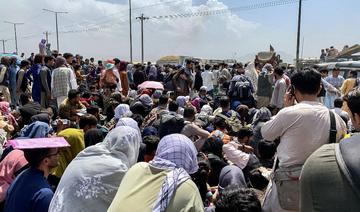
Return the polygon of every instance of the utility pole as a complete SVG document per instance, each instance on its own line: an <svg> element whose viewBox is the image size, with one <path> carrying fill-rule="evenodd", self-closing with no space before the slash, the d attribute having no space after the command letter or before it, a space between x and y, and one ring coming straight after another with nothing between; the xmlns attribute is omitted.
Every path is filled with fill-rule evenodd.
<svg viewBox="0 0 360 212"><path fill-rule="evenodd" d="M45 34L46 38L46 44L48 44L48 37L51 33L50 34L47 30L46 32L42 33Z"/></svg>
<svg viewBox="0 0 360 212"><path fill-rule="evenodd" d="M25 23L17 23L8 21L4 21L4 23L12 24L14 27L15 41L15 50L16 54L18 54L18 50L17 37L16 25L22 25Z"/></svg>
<svg viewBox="0 0 360 212"><path fill-rule="evenodd" d="M2 41L3 49L3 53L5 54L6 53L5 46L5 42L8 40L3 39L1 40L0 41Z"/></svg>
<svg viewBox="0 0 360 212"><path fill-rule="evenodd" d="M57 46L57 50L59 53L59 43L58 28L58 16L56 15L61 14L66 14L69 12L59 11L55 11L47 9L42 9L45 11L50 12L55 14L56 28L56 32Z"/></svg>
<svg viewBox="0 0 360 212"><path fill-rule="evenodd" d="M143 26L144 20L146 20L150 18L148 17L144 17L144 14L141 14L141 16L136 18L136 19L140 19L141 23L141 49L142 65L144 62L144 41L143 30Z"/></svg>
<svg viewBox="0 0 360 212"><path fill-rule="evenodd" d="M131 64L133 59L132 50L132 13L131 4L131 0L129 0L129 31L130 35L129 33L130 39L130 62Z"/></svg>
<svg viewBox="0 0 360 212"><path fill-rule="evenodd" d="M301 16L302 4L302 0L299 0L298 18L298 22L297 37L296 55L296 68L299 68L299 57L300 45L301 23Z"/></svg>

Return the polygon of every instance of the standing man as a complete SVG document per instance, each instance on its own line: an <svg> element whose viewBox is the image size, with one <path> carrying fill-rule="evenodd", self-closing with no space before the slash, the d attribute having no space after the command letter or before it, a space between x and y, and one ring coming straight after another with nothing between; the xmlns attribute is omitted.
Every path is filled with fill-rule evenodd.
<svg viewBox="0 0 360 212"><path fill-rule="evenodd" d="M73 71L74 69L72 66L73 61L74 57L73 54L69 53L64 53L63 56L65 58L66 62L66 67L71 68Z"/></svg>
<svg viewBox="0 0 360 212"><path fill-rule="evenodd" d="M11 97L11 106L16 107L17 103L16 86L16 76L18 71L18 67L16 63L17 63L17 59L16 57L12 57L10 58L9 75L9 90Z"/></svg>
<svg viewBox="0 0 360 212"><path fill-rule="evenodd" d="M40 139L32 139L31 145L20 145L25 142L18 142L18 145L14 148L23 149L25 158L28 162L29 168L25 170L17 177L8 190L7 197L6 196L4 211L7 212L16 211L29 212L33 211L42 212L47 212L53 195L53 192L51 187L47 180L51 170L59 165L59 159L60 147L70 146L63 138L55 138L57 142L51 141L45 142ZM51 148L47 148L48 142L53 143Z"/></svg>
<svg viewBox="0 0 360 212"><path fill-rule="evenodd" d="M325 78L326 81L336 88L336 92L327 91L324 102L325 106L329 108L329 109L333 109L334 107L334 100L341 95L339 91L342 85L345 80L340 74L340 69L336 68L334 68L332 72L332 76L329 76Z"/></svg>
<svg viewBox="0 0 360 212"><path fill-rule="evenodd" d="M272 74L273 68L271 64L265 64L260 73L258 77L257 93L257 108L265 107L269 106L271 97L272 95Z"/></svg>
<svg viewBox="0 0 360 212"><path fill-rule="evenodd" d="M64 57L60 56L58 56L55 61L55 65L56 69L52 71L51 84L51 88L52 98L56 98L58 107L67 97L68 93L71 89L77 89L76 77L75 76L72 70L66 66L66 61Z"/></svg>
<svg viewBox="0 0 360 212"><path fill-rule="evenodd" d="M284 94L285 96L287 86L285 80L283 76L284 72L283 69L279 68L276 68L274 71L275 80L276 80L275 84L274 89L270 103L270 104L274 109L274 114L275 114L281 109L284 107Z"/></svg>
<svg viewBox="0 0 360 212"><path fill-rule="evenodd" d="M45 56L44 63L45 61L45 65L41 68L40 74L41 88L41 106L44 108L48 108L51 98L51 78L52 70L54 66L55 62L55 58L52 56Z"/></svg>
<svg viewBox="0 0 360 212"><path fill-rule="evenodd" d="M172 80L175 87L175 90L176 96L188 96L190 93L192 89L193 82L193 78L192 74L193 70L193 61L191 60L187 60L186 63L186 67L179 70L174 76Z"/></svg>
<svg viewBox="0 0 360 212"><path fill-rule="evenodd" d="M43 60L43 56L39 54L36 54L34 58L34 61L32 66L29 70L25 75L29 80L31 75L33 80L32 91L32 97L35 102L41 103L41 89L40 72L42 65Z"/></svg>
<svg viewBox="0 0 360 212"><path fill-rule="evenodd" d="M211 71L210 73L210 67L211 67L208 63L207 65L206 63L204 72L201 73L201 76L203 80L203 87L204 85L207 89L207 93L211 96L213 96L213 91L214 87L213 83L215 79L214 75Z"/></svg>
<svg viewBox="0 0 360 212"><path fill-rule="evenodd" d="M336 136L331 142L339 141L344 135L346 131L346 126L343 120L337 114L330 114L329 110L316 100L320 90L321 77L320 73L314 70L306 70L296 73L291 77L292 89L285 96L284 108L272 119L264 124L261 130L262 135L265 140L270 141L280 138L280 142L277 148L277 159L273 177L265 195L264 206L264 212L273 211L279 212L286 211L298 211L299 199L299 178L302 166L307 158L317 149L323 145L330 142L330 137L331 122L336 126ZM330 120L332 115L334 116L335 122ZM281 173L291 173L291 175L281 175ZM286 188L282 185L288 185ZM288 180L283 184L284 180ZM296 105L295 100L298 102Z"/></svg>
<svg viewBox="0 0 360 212"><path fill-rule="evenodd" d="M3 57L1 58L0 69L0 93L2 93L4 97L5 101L11 103L11 99L9 89L8 90L9 84L9 69L10 61L9 57Z"/></svg>

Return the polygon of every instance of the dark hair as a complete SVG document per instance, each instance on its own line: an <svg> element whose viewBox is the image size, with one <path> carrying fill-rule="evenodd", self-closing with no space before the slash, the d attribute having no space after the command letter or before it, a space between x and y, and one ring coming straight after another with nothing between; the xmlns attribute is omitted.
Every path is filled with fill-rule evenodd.
<svg viewBox="0 0 360 212"><path fill-rule="evenodd" d="M30 166L35 168L39 166L41 163L46 157L49 153L51 149L49 148L41 148L37 149L25 149L23 150L25 159L29 162L28 163Z"/></svg>
<svg viewBox="0 0 360 212"><path fill-rule="evenodd" d="M349 93L347 99L348 106L350 110L353 115L357 114L360 115L360 89L359 87Z"/></svg>
<svg viewBox="0 0 360 212"><path fill-rule="evenodd" d="M269 182L269 180L265 177L262 174L259 169L254 169L250 171L248 175L250 183L251 183L252 188L259 189L257 190L262 190L266 188Z"/></svg>
<svg viewBox="0 0 360 212"><path fill-rule="evenodd" d="M79 121L79 125L80 129L83 129L87 126L96 126L98 121L96 117L95 116L90 114L86 114L86 115L81 116Z"/></svg>
<svg viewBox="0 0 360 212"><path fill-rule="evenodd" d="M215 128L224 129L228 128L227 127L225 120L225 119L219 116L215 116L214 121L213 119L213 124Z"/></svg>
<svg viewBox="0 0 360 212"><path fill-rule="evenodd" d="M272 159L276 152L276 144L273 142L262 140L261 140L258 145L258 152L259 158L260 158L264 160Z"/></svg>
<svg viewBox="0 0 360 212"><path fill-rule="evenodd" d="M228 107L230 104L230 99L228 97L224 96L225 97L221 97L219 103L220 103L220 107L225 108L223 107Z"/></svg>
<svg viewBox="0 0 360 212"><path fill-rule="evenodd" d="M145 136L143 139L143 143L146 144L146 151L145 149L146 154L152 154L156 151L158 144L160 140L161 139L157 136L152 135L148 136Z"/></svg>
<svg viewBox="0 0 360 212"><path fill-rule="evenodd" d="M326 69L322 69L321 68L320 73L328 73L329 71L325 68Z"/></svg>
<svg viewBox="0 0 360 212"><path fill-rule="evenodd" d="M142 124L144 120L143 116L140 114L134 114L130 117L133 119L138 123L139 129Z"/></svg>
<svg viewBox="0 0 360 212"><path fill-rule="evenodd" d="M262 211L260 202L255 192L250 189L241 188L240 186L236 185L232 185L227 187L226 187L221 194L219 199L218 200L215 204L215 212L260 212Z"/></svg>
<svg viewBox="0 0 360 212"><path fill-rule="evenodd" d="M65 59L70 59L68 58L73 57L73 54L69 53L64 53L63 56Z"/></svg>
<svg viewBox="0 0 360 212"><path fill-rule="evenodd" d="M194 117L196 113L193 107L185 107L184 110L183 117L186 118L190 118Z"/></svg>
<svg viewBox="0 0 360 212"><path fill-rule="evenodd" d="M30 100L30 99L32 96L32 94L28 92L20 94L20 98L19 100L21 104L22 105L23 105L27 104Z"/></svg>
<svg viewBox="0 0 360 212"><path fill-rule="evenodd" d="M78 70L82 69L81 68L81 65L75 64L73 67L75 71Z"/></svg>
<svg viewBox="0 0 360 212"><path fill-rule="evenodd" d="M207 186L208 177L210 170L211 169L210 164L207 158L203 158L199 159L199 154L198 157L198 165L199 167L197 172L192 175L192 179L198 188L199 192L203 202L206 200L206 196L208 191Z"/></svg>
<svg viewBox="0 0 360 212"><path fill-rule="evenodd" d="M164 105L168 103L168 97L165 95L161 95L159 99L159 103L160 105Z"/></svg>
<svg viewBox="0 0 360 212"><path fill-rule="evenodd" d="M250 137L253 136L253 132L251 128L247 127L242 127L238 132L237 137L241 139L246 137Z"/></svg>
<svg viewBox="0 0 360 212"><path fill-rule="evenodd" d="M29 65L31 63L27 60L22 60L20 64L20 68L24 68L24 67Z"/></svg>
<svg viewBox="0 0 360 212"><path fill-rule="evenodd" d="M275 68L274 71L275 74L282 76L284 74L284 70L281 68Z"/></svg>
<svg viewBox="0 0 360 212"><path fill-rule="evenodd" d="M45 56L44 59L45 64L52 60L54 60L56 59L52 56Z"/></svg>
<svg viewBox="0 0 360 212"><path fill-rule="evenodd" d="M211 153L221 158L223 157L222 152L223 142L220 138L211 136L207 139L201 149L201 151L207 154Z"/></svg>
<svg viewBox="0 0 360 212"><path fill-rule="evenodd" d="M88 114L95 115L97 113L99 113L100 109L98 106L94 105L90 105L86 110Z"/></svg>
<svg viewBox="0 0 360 212"><path fill-rule="evenodd" d="M70 91L69 89L68 96L68 100L71 100L76 98L80 93L79 91L75 89L71 89Z"/></svg>
<svg viewBox="0 0 360 212"><path fill-rule="evenodd" d="M104 140L104 136L102 131L99 129L95 128L87 131L84 136L85 147L91 146L101 142Z"/></svg>
<svg viewBox="0 0 360 212"><path fill-rule="evenodd" d="M343 102L342 98L336 98L334 101L334 107L337 108L341 108L343 106Z"/></svg>
<svg viewBox="0 0 360 212"><path fill-rule="evenodd" d="M114 58L113 60L115 65L119 64L121 62L118 58Z"/></svg>
<svg viewBox="0 0 360 212"><path fill-rule="evenodd" d="M212 65L206 64L204 68L206 69L204 70L208 70L212 67L210 66Z"/></svg>
<svg viewBox="0 0 360 212"><path fill-rule="evenodd" d="M352 76L352 78L357 78L358 74L356 70L351 70L350 73Z"/></svg>
<svg viewBox="0 0 360 212"><path fill-rule="evenodd" d="M318 71L314 70L304 70L298 72L294 74L291 78L292 85L294 85L295 89L300 91L303 94L315 95L319 92L320 88L321 80L321 75Z"/></svg>
<svg viewBox="0 0 360 212"><path fill-rule="evenodd" d="M34 58L34 64L41 64L43 60L43 55L37 54L36 54Z"/></svg>
<svg viewBox="0 0 360 212"><path fill-rule="evenodd" d="M170 101L168 105L168 107L169 111L176 112L177 112L177 111L179 107L176 103L177 102L171 101Z"/></svg>

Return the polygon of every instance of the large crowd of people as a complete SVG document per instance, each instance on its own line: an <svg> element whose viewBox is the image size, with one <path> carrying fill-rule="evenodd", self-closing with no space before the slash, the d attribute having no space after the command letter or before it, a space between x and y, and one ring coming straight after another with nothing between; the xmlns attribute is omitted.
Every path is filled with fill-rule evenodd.
<svg viewBox="0 0 360 212"><path fill-rule="evenodd" d="M2 57L0 68L0 161L0 211L10 212L19 211L75 211L153 211L160 212L171 211L260 212L303 211L360 211L358 155L360 122L360 89L356 71L351 71L347 80L343 78L338 69L326 70L316 66L298 70L269 63L261 64L256 62L228 64L201 64L190 59L179 65L131 64L117 58L95 62L94 58L85 59L81 56L68 53L60 54L56 51L33 54L30 58L19 61L15 58ZM55 138L64 138L66 144L46 146Z"/></svg>

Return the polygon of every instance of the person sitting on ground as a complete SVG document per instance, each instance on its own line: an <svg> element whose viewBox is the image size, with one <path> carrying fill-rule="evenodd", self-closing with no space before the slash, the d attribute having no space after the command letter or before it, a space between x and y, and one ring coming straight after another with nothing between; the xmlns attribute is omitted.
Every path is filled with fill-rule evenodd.
<svg viewBox="0 0 360 212"><path fill-rule="evenodd" d="M80 92L74 89L68 92L68 97L60 104L59 109L59 117L62 119L67 119L71 121L76 121L77 115L81 110L85 110L86 108L80 101Z"/></svg>
<svg viewBox="0 0 360 212"><path fill-rule="evenodd" d="M23 149L25 158L28 162L30 167L24 171L15 180L11 185L8 191L5 203L4 211L21 211L25 212L36 211L43 212L48 211L50 202L53 196L53 192L47 179L52 169L58 166L60 149L59 148L69 144L57 142L52 148L45 148L48 144L42 140L32 140L32 149ZM16 148L24 148L21 144Z"/></svg>
<svg viewBox="0 0 360 212"><path fill-rule="evenodd" d="M206 130L202 129L194 123L193 123L195 119L195 111L194 109L190 107L186 107L184 111L184 118L185 122L184 123L185 125L180 133L185 135L193 141L198 151L199 150L202 148L202 147L205 141L209 136L210 134Z"/></svg>
<svg viewBox="0 0 360 212"><path fill-rule="evenodd" d="M87 148L79 153L72 161L66 169L63 175L49 207L49 211L66 211L73 212L86 210L97 211L106 211L110 205L125 174L137 161L141 139L140 133L138 131L126 126L120 126L109 132L109 133L102 143ZM95 193L90 189L101 186Z"/></svg>
<svg viewBox="0 0 360 212"><path fill-rule="evenodd" d="M140 162L130 168L123 178L114 200L108 209L109 212L120 211L125 211L130 208L134 211L203 211L203 204L198 190L191 178L189 174L193 174L198 170L197 151L192 141L184 135L178 134L174 134L163 137L158 146L154 159L149 163Z"/></svg>

